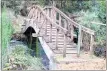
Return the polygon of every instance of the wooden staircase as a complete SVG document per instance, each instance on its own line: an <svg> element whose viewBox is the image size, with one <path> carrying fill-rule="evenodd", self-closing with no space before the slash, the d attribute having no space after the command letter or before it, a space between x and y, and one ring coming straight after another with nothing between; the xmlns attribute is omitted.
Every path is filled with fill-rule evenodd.
<svg viewBox="0 0 107 71"><path fill-rule="evenodd" d="M33 5L35 6L32 6L28 8L29 10L28 20L29 19L31 19L32 20L33 18L33 23L37 25L39 29L39 33L37 33L38 36L42 36L45 40L46 42L49 46L55 55L59 54L63 54L63 57L66 57L67 54L75 54L79 55L80 53L80 47L82 44L82 32L86 32L86 33L90 34L91 38L90 43L90 48L92 52L93 40L94 31L79 24L70 19L70 18L61 11L55 7L48 6L43 8L39 7L41 6ZM74 27L76 27L79 31L78 30L79 35L78 36L75 34L74 33ZM78 44L76 44L73 42L73 38L76 37L78 38ZM30 24L30 22L27 24L26 25ZM35 28L33 24L32 27L34 27ZM35 21L36 19L36 23Z"/></svg>
<svg viewBox="0 0 107 71"><path fill-rule="evenodd" d="M65 43L64 34L60 31L57 32L57 28L55 26L52 26L52 29L51 28L50 24L47 24L47 36L50 36L50 33L52 33L51 39L50 42L48 42L48 44L56 55L56 54L63 54L63 48L65 46L64 43ZM66 40L66 54L70 54L71 53L71 54L77 54L77 48L76 47L78 46L70 40L69 40L70 38L69 37L65 36L67 40ZM57 43L56 43L57 40ZM58 36L56 37L56 36ZM51 31L52 30L52 31Z"/></svg>

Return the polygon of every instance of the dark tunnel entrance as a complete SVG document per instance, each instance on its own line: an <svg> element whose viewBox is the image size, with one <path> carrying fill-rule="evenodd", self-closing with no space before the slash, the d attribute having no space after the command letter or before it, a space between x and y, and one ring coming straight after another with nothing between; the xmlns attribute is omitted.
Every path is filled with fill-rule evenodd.
<svg viewBox="0 0 107 71"><path fill-rule="evenodd" d="M33 56L39 56L39 50L38 47L39 49L38 44L39 41L37 37L32 37L32 33L36 33L34 29L32 27L28 27L26 31L25 30L24 34L27 38L27 44L29 48L33 50L33 53L30 54Z"/></svg>

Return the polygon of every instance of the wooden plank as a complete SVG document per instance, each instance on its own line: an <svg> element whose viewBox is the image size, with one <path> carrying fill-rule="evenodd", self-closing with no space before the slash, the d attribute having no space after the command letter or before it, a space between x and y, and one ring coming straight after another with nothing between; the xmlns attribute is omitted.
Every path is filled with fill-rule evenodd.
<svg viewBox="0 0 107 71"><path fill-rule="evenodd" d="M81 40L81 25L79 25L79 30L78 37L78 41L77 52L77 56L80 56L80 52Z"/></svg>

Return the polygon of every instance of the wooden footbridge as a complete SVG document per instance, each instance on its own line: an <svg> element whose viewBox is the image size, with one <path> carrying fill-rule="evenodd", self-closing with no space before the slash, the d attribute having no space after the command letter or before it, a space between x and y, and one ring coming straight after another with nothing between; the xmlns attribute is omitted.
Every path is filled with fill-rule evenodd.
<svg viewBox="0 0 107 71"><path fill-rule="evenodd" d="M80 48L82 45L83 40L81 39L83 39L82 34L84 32L89 34L90 36L90 52L92 52L93 44L94 38L93 40L94 32L94 31L79 24L75 22L71 19L65 14L60 10L57 8L53 6L48 6L43 8L37 5L34 5L28 8L29 12L28 17L23 21L25 21L23 25L22 26L22 32L24 32L30 27L32 27L35 31L37 33L32 32L32 36L34 37L38 37L44 49L45 50L48 57L50 59L54 56L56 56L60 54L62 54L63 57L66 57L67 54L77 54L78 57L80 54ZM76 44L74 43L73 38L77 38L78 43ZM76 27L78 30L78 35L74 33L75 29Z"/></svg>

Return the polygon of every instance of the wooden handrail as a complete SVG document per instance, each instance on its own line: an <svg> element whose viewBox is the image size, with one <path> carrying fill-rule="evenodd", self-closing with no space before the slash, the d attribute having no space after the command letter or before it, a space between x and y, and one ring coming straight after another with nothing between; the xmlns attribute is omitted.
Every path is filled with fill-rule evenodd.
<svg viewBox="0 0 107 71"><path fill-rule="evenodd" d="M54 9L66 19L73 23L73 25L79 28L79 25L81 24L79 24L72 20L65 14L57 8L55 7L52 8ZM90 34L94 35L94 32L96 32L92 30L81 25L81 26L82 30Z"/></svg>
<svg viewBox="0 0 107 71"><path fill-rule="evenodd" d="M57 24L56 25L56 21L55 23L54 21L50 19L50 17L45 14L43 10L40 6L37 6L38 8L42 13L49 22L53 25L61 29L65 32L69 31L68 30L62 27Z"/></svg>
<svg viewBox="0 0 107 71"><path fill-rule="evenodd" d="M74 26L79 28L79 25L81 24L79 24L72 20L65 14L57 8L53 6L49 7L51 6L47 6L42 9L50 8L53 8L55 10L67 20L71 22L72 22L72 23ZM81 25L81 26L82 30L90 34L94 35L94 33L95 31L85 27Z"/></svg>

